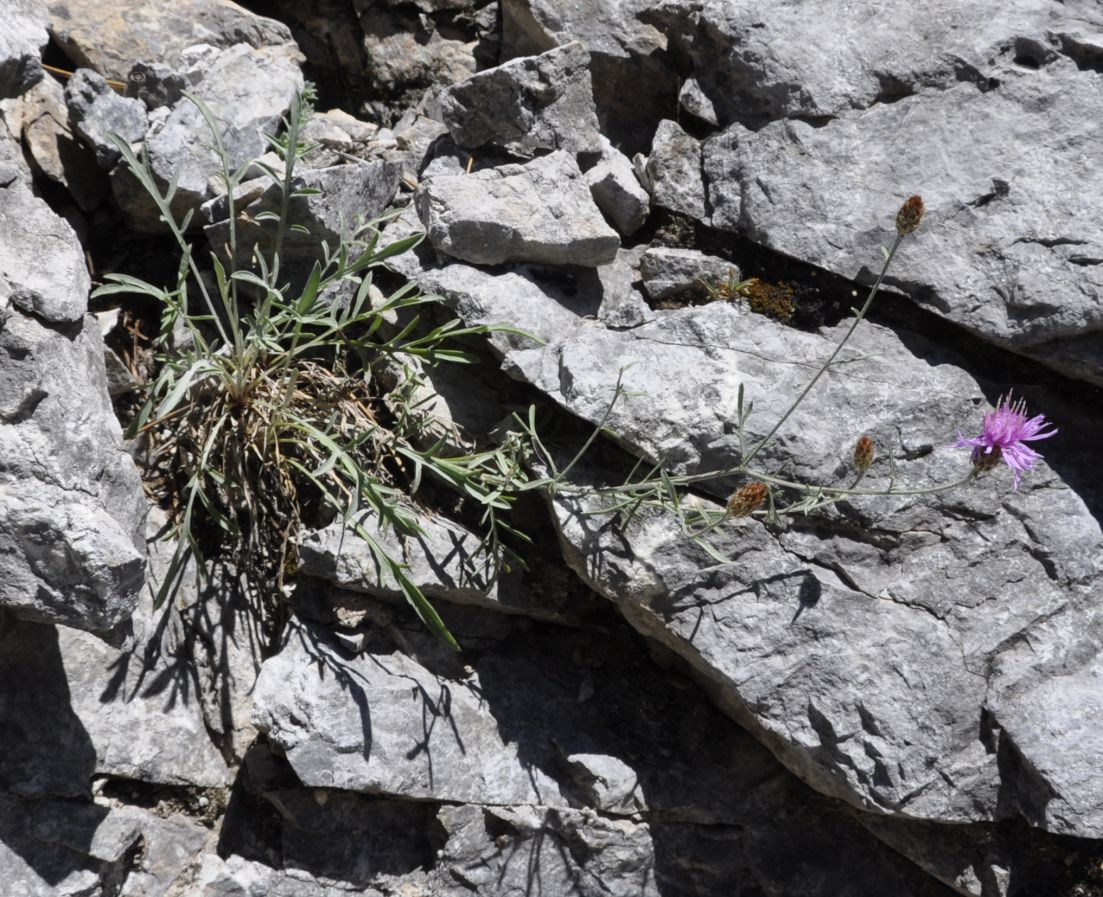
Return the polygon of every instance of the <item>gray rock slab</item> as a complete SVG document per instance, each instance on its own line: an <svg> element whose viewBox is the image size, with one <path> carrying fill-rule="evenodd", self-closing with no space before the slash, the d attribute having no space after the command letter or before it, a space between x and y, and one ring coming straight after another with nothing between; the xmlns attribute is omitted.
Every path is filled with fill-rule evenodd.
<svg viewBox="0 0 1103 897"><path fill-rule="evenodd" d="M290 32L283 23L251 13L229 0L187 0L169 5L150 3L145 0L124 0L108 6L95 0L48 0L50 33L69 57L80 66L90 68L107 78L126 82L132 67L137 62L162 63L172 68L181 68L186 58L183 51L201 43L224 49L243 42L255 48L294 45Z"/></svg>
<svg viewBox="0 0 1103 897"><path fill-rule="evenodd" d="M66 188L81 209L87 211L96 208L110 192L106 176L95 160L95 155L74 133L70 123L64 88L55 78L47 78L42 80L18 99L18 108L12 119L21 133L23 146L38 173Z"/></svg>
<svg viewBox="0 0 1103 897"><path fill-rule="evenodd" d="M594 105L589 67L590 56L581 43L572 42L537 56L511 60L495 68L480 72L465 81L444 89L440 99L442 118L457 145L471 150L491 142L513 151L564 150L575 153L599 153L603 147Z"/></svg>
<svg viewBox="0 0 1103 897"><path fill-rule="evenodd" d="M5 25L0 34L0 99L19 96L27 91L43 78L44 74L41 64L41 56L48 40L46 7L40 0L11 0L5 11Z"/></svg>
<svg viewBox="0 0 1103 897"><path fill-rule="evenodd" d="M96 751L78 716L74 712L55 627L14 619L4 611L0 633L0 680L5 684L0 699L0 718L4 723L0 730L0 789L17 796L32 797L87 798L96 764ZM0 821L10 817L0 813Z"/></svg>
<svg viewBox="0 0 1103 897"><path fill-rule="evenodd" d="M612 146L606 146L601 160L584 174L596 204L622 236L629 236L639 229L646 221L650 211L650 197L639 181L630 160Z"/></svg>
<svg viewBox="0 0 1103 897"><path fill-rule="evenodd" d="M677 294L688 292L702 294L709 288L740 280L740 271L733 263L695 250L658 246L651 246L644 251L640 259L640 268L645 292L653 300L661 300Z"/></svg>
<svg viewBox="0 0 1103 897"><path fill-rule="evenodd" d="M1098 332L1103 328L1103 238L1090 199L1103 188L1101 168L1092 162L1103 146L1094 122L1103 114L1103 95L1097 74L1065 60L1040 69L1008 72L998 87L983 91L969 82L943 91L927 91L859 113L843 114L819 129L798 121L775 122L753 134L737 125L704 143L704 165L713 225L850 278L871 282L877 251L901 202L911 193L922 194L927 210L921 229L905 243L887 281L916 302L986 340L1038 359L1068 374L1103 384Z"/></svg>
<svg viewBox="0 0 1103 897"><path fill-rule="evenodd" d="M166 897L186 891L194 881L204 856L213 852L210 830L196 821L180 815L160 816L132 807L124 807L114 811L113 815L120 817L122 822L131 821L138 826L141 834L141 850L128 869L117 893L119 897Z"/></svg>
<svg viewBox="0 0 1103 897"><path fill-rule="evenodd" d="M390 99L403 98L409 106L417 105L429 87L441 88L464 81L478 70L475 53L478 42L464 34L437 27L431 18L424 16L414 8L383 4L366 4L356 8L362 33L360 54L367 62L368 75L378 91Z"/></svg>
<svg viewBox="0 0 1103 897"><path fill-rule="evenodd" d="M9 314L0 329L0 461L0 579L4 584L0 601L24 618L98 631L110 629L131 615L147 570L143 535L146 506L137 470L122 445L121 433L108 396L100 330L93 316L65 329L53 329L17 310Z"/></svg>
<svg viewBox="0 0 1103 897"><path fill-rule="evenodd" d="M443 893L449 897L463 893L522 893L533 886L534 872L543 893L575 894L586 897L605 895L656 897L661 893L655 881L653 850L648 825L583 816L579 811L528 807L480 808L467 806L443 808L439 817L449 837L440 864L457 884Z"/></svg>
<svg viewBox="0 0 1103 897"><path fill-rule="evenodd" d="M216 122L231 171L263 154L267 147L265 135L274 135L295 94L302 89L303 81L299 66L301 55L293 45L254 48L244 43L214 54L204 67L202 79L191 91L208 107ZM171 208L179 218L225 189L220 179L222 166L212 146L213 136L204 117L194 103L183 98L172 110L161 128L147 138L145 145L156 180L164 187L175 180L177 187ZM115 197L136 228L149 232L162 228L158 213L142 187L124 166L116 166L111 179Z"/></svg>
<svg viewBox="0 0 1103 897"><path fill-rule="evenodd" d="M644 180L653 204L703 221L708 212L705 186L702 170L702 148L700 142L688 134L674 121L663 119L656 130L644 170Z"/></svg>
<svg viewBox="0 0 1103 897"><path fill-rule="evenodd" d="M938 2L920 7L896 0L889 3L829 1L818 6L813 20L799 4L783 6L764 16L761 6L747 0L709 0L693 4L671 0L657 5L648 20L663 32L672 50L687 61L700 90L711 104L721 125L739 121L755 127L784 117L818 123L851 110L889 104L924 90L945 90L963 81L986 86L989 78L1002 79L1008 72L1036 70L1064 54L1087 62L1091 57L1081 40L1100 26L1100 11L1091 3L1053 5L1033 0L999 3L989 0L965 7ZM893 22L893 27L870 27L870 21ZM807 52L813 44L820 52Z"/></svg>
<svg viewBox="0 0 1103 897"><path fill-rule="evenodd" d="M416 195L417 209L433 247L453 257L477 264L500 264L508 262L527 262L594 267L613 259L620 244L619 235L606 224L593 200L575 159L565 151L557 151L522 165L508 165L467 175L431 177L422 183Z"/></svg>
<svg viewBox="0 0 1103 897"><path fill-rule="evenodd" d="M1067 662L1067 703L1055 704L1044 690L1020 706L1007 697L1031 677L993 675L1019 638L1032 643L1051 627L1078 658L1094 658L1096 618L1090 598L1101 577L1099 524L1053 470L1041 469L1015 494L1001 475L931 499L867 499L809 527L797 525L775 536L753 523L733 527L723 543L739 564L720 567L663 516L645 516L622 549L619 535L581 517L582 505L560 507L568 560L593 586L616 601L635 626L678 651L721 690L731 711L791 768L820 790L878 812L946 822L996 819L1016 794L1029 806L1038 782L1017 780L996 760L1011 750L1012 738L984 736L987 716L1008 700L1018 708L1019 740L1032 746L1022 762L1065 799L1036 824L1093 838L1100 829L1096 778L1086 768L1085 736L1040 744L1047 727L1068 728L1068 714L1092 727L1094 669L1086 659ZM725 467L738 457L738 444L729 437L734 389L743 381L757 406L748 426L759 434L806 381L812 357L824 357L831 347L816 336L798 334L726 305L709 305L614 335L600 327L583 327L557 345L510 353L515 371L594 424L609 408L618 374L626 392L605 423L624 443L647 459L665 458L671 470L698 471ZM891 333L872 326L853 345L864 357L821 380L817 401L791 417L773 451L758 456L767 469L786 460L796 478L826 483L843 474L855 432L863 430L896 459L899 480L916 486L954 480L967 469L967 459L946 446L958 422L979 418L977 387L962 372L913 359ZM691 372L671 381L669 371Z"/></svg>
<svg viewBox="0 0 1103 897"><path fill-rule="evenodd" d="M301 169L294 179L294 188L319 192L291 198L289 209L289 224L306 228L310 233L292 231L286 234L283 246L284 264L304 269L299 272L304 278L315 261L324 263L323 241L334 253L342 242L349 242L362 225L379 216L393 199L398 189L402 168L400 161L375 159L317 169ZM239 265L248 266L255 249L270 260L277 226L275 221L257 221L257 215L280 212L281 190L268 176L240 185L235 205ZM229 239L228 202L224 194L204 204L203 211L214 222L204 230L213 246L224 246Z"/></svg>
<svg viewBox="0 0 1103 897"><path fill-rule="evenodd" d="M79 69L69 80L65 88L70 122L74 130L93 150L100 165L105 168L111 168L120 157L120 153L112 139L114 135L129 143L140 141L145 135L147 127L146 108L141 101L119 95L102 76L89 69Z"/></svg>
<svg viewBox="0 0 1103 897"><path fill-rule="evenodd" d="M525 762L516 745L502 736L497 723L482 707L477 681L450 681L436 675L402 652L364 654L352 659L345 658L317 626L293 626L282 651L265 663L256 684L254 722L283 752L305 785L400 796L410 799L492 803L564 805L555 780ZM411 728L412 719L423 721Z"/></svg>
<svg viewBox="0 0 1103 897"><path fill-rule="evenodd" d="M112 812L103 807L66 801L25 801L0 793L0 872L4 878L6 892L14 897L78 897L114 893L118 882L126 876L132 855L142 836L140 821L132 816Z"/></svg>
<svg viewBox="0 0 1103 897"><path fill-rule="evenodd" d="M6 177L0 172L0 274L9 284L8 297L13 305L47 322L78 322L86 311L90 280L82 248L71 226L53 212L45 202L34 195L27 184L13 172ZM48 265L41 264L44 257L51 261Z"/></svg>
<svg viewBox="0 0 1103 897"><path fill-rule="evenodd" d="M677 83L665 54L666 42L664 35L645 18L654 5L650 0L624 0L581 5L569 0L502 0L502 59L534 55L574 41L580 41L591 56L594 97L602 133L629 153L643 149L650 139L655 122L675 108Z"/></svg>
<svg viewBox="0 0 1103 897"><path fill-rule="evenodd" d="M579 613L569 602L548 601L548 597L523 586L519 569L499 570L494 557L479 549L483 537L445 518L418 515L421 535L401 536L391 527L381 532L376 517L370 513L363 515L359 521L387 554L405 564L407 575L428 598L556 621L574 621ZM346 590L361 592L396 602L404 601L401 591L389 572L380 568L369 545L350 527L335 523L324 529L304 533L299 542L299 553L302 570Z"/></svg>
<svg viewBox="0 0 1103 897"><path fill-rule="evenodd" d="M195 879L195 886L204 897L238 897L242 895L272 897L348 897L350 891L345 887L318 883L313 877L298 870L283 870L235 855L223 859L213 852L203 856L200 869ZM382 892L371 889L356 892L364 897L382 897Z"/></svg>
<svg viewBox="0 0 1103 897"><path fill-rule="evenodd" d="M74 712L96 751L96 774L160 784L205 787L229 786L234 775L207 731L200 692L210 685L201 679L196 660L188 655L190 647L182 639L175 645L172 607L154 611L151 590L146 590L131 623L130 639L117 649L95 636L70 629L59 629L58 644Z"/></svg>
<svg viewBox="0 0 1103 897"><path fill-rule="evenodd" d="M417 879L415 871L432 865L435 859L430 837L435 815L433 803L381 799L333 789L278 788L266 790L262 797L280 814L282 858L285 869L306 871L320 884L331 884L358 889L393 886L404 879Z"/></svg>

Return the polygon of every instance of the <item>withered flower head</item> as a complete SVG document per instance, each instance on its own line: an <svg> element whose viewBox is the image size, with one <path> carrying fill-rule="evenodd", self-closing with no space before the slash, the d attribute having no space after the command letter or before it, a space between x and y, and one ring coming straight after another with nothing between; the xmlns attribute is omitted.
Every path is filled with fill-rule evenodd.
<svg viewBox="0 0 1103 897"><path fill-rule="evenodd" d="M767 485L756 481L743 486L730 497L727 503L727 512L729 517L744 517L748 516L765 502L768 494Z"/></svg>
<svg viewBox="0 0 1103 897"><path fill-rule="evenodd" d="M871 438L867 435L863 434L858 440L854 450L853 459L854 465L859 473L863 473L868 470L873 462L875 455L875 444Z"/></svg>
<svg viewBox="0 0 1103 897"><path fill-rule="evenodd" d="M895 224L898 232L902 237L915 231L920 224L924 211L924 205L920 196L914 195L906 200L897 213Z"/></svg>

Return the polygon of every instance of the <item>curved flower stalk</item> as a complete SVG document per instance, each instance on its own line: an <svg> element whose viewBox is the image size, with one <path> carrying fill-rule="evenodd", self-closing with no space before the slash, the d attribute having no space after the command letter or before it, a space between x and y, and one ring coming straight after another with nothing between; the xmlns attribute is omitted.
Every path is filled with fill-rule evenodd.
<svg viewBox="0 0 1103 897"><path fill-rule="evenodd" d="M619 485L597 488L568 486L563 478L570 465L557 473L531 422L524 427L552 475L536 484L555 492L596 494L605 500L599 515L614 513L628 519L646 505L674 511L685 535L698 543L721 562L727 562L703 537L728 521L755 516L775 522L783 515L808 514L854 497L933 495L954 490L1004 461L1014 472L1016 490L1022 472L1030 469L1041 456L1023 443L1055 435L1056 429L1047 430L1044 414L1028 419L1024 403L1007 397L985 417L981 436L966 438L959 433L955 446L973 448L972 467L952 482L920 488L899 488L892 457L887 455L888 483L882 488L857 488L876 462L876 446L867 434L858 438L852 456L854 475L849 484L834 486L804 483L754 467L753 462L810 393L841 352L869 310L904 239L915 232L921 223L925 206L918 195L905 200L895 218L896 237L885 255L883 266L866 299L840 341L790 405L760 440L745 448L744 426L753 409L753 402L745 402L742 385L737 396L737 423L741 454L740 462L725 469L675 476L663 470L661 461L638 480L632 475ZM685 501L685 491L701 483L734 479L742 479L746 482L732 493L723 509ZM613 405L624 395L619 380L614 393ZM609 417L609 410L598 426L601 431ZM782 497L797 497L782 504Z"/></svg>

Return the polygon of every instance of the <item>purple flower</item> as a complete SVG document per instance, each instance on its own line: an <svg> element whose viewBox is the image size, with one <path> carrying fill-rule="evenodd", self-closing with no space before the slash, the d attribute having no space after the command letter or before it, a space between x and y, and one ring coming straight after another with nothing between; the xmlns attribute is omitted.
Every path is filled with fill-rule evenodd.
<svg viewBox="0 0 1103 897"><path fill-rule="evenodd" d="M1022 470L1033 470L1034 462L1043 457L1024 443L1030 441L1047 438L1056 434L1058 429L1041 432L1048 424L1043 413L1028 419L1024 400L1012 401L1010 393L999 401L995 410L987 413L984 418L982 435L966 439L958 430L958 438L952 445L956 447L972 446L972 462L979 471L991 470L1002 459L1014 472L1014 490L1018 488Z"/></svg>

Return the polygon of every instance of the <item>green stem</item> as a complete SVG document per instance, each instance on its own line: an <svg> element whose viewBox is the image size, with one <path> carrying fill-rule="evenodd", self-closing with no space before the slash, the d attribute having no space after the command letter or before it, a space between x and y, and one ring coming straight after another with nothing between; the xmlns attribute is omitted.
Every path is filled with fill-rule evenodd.
<svg viewBox="0 0 1103 897"><path fill-rule="evenodd" d="M904 237L904 233L898 233L885 259L884 265L865 302L855 317L846 333L834 350L796 399L768 432L751 450L742 460L740 467L745 469L750 462L770 441L804 399L834 361L868 311L879 289L893 259Z"/></svg>

